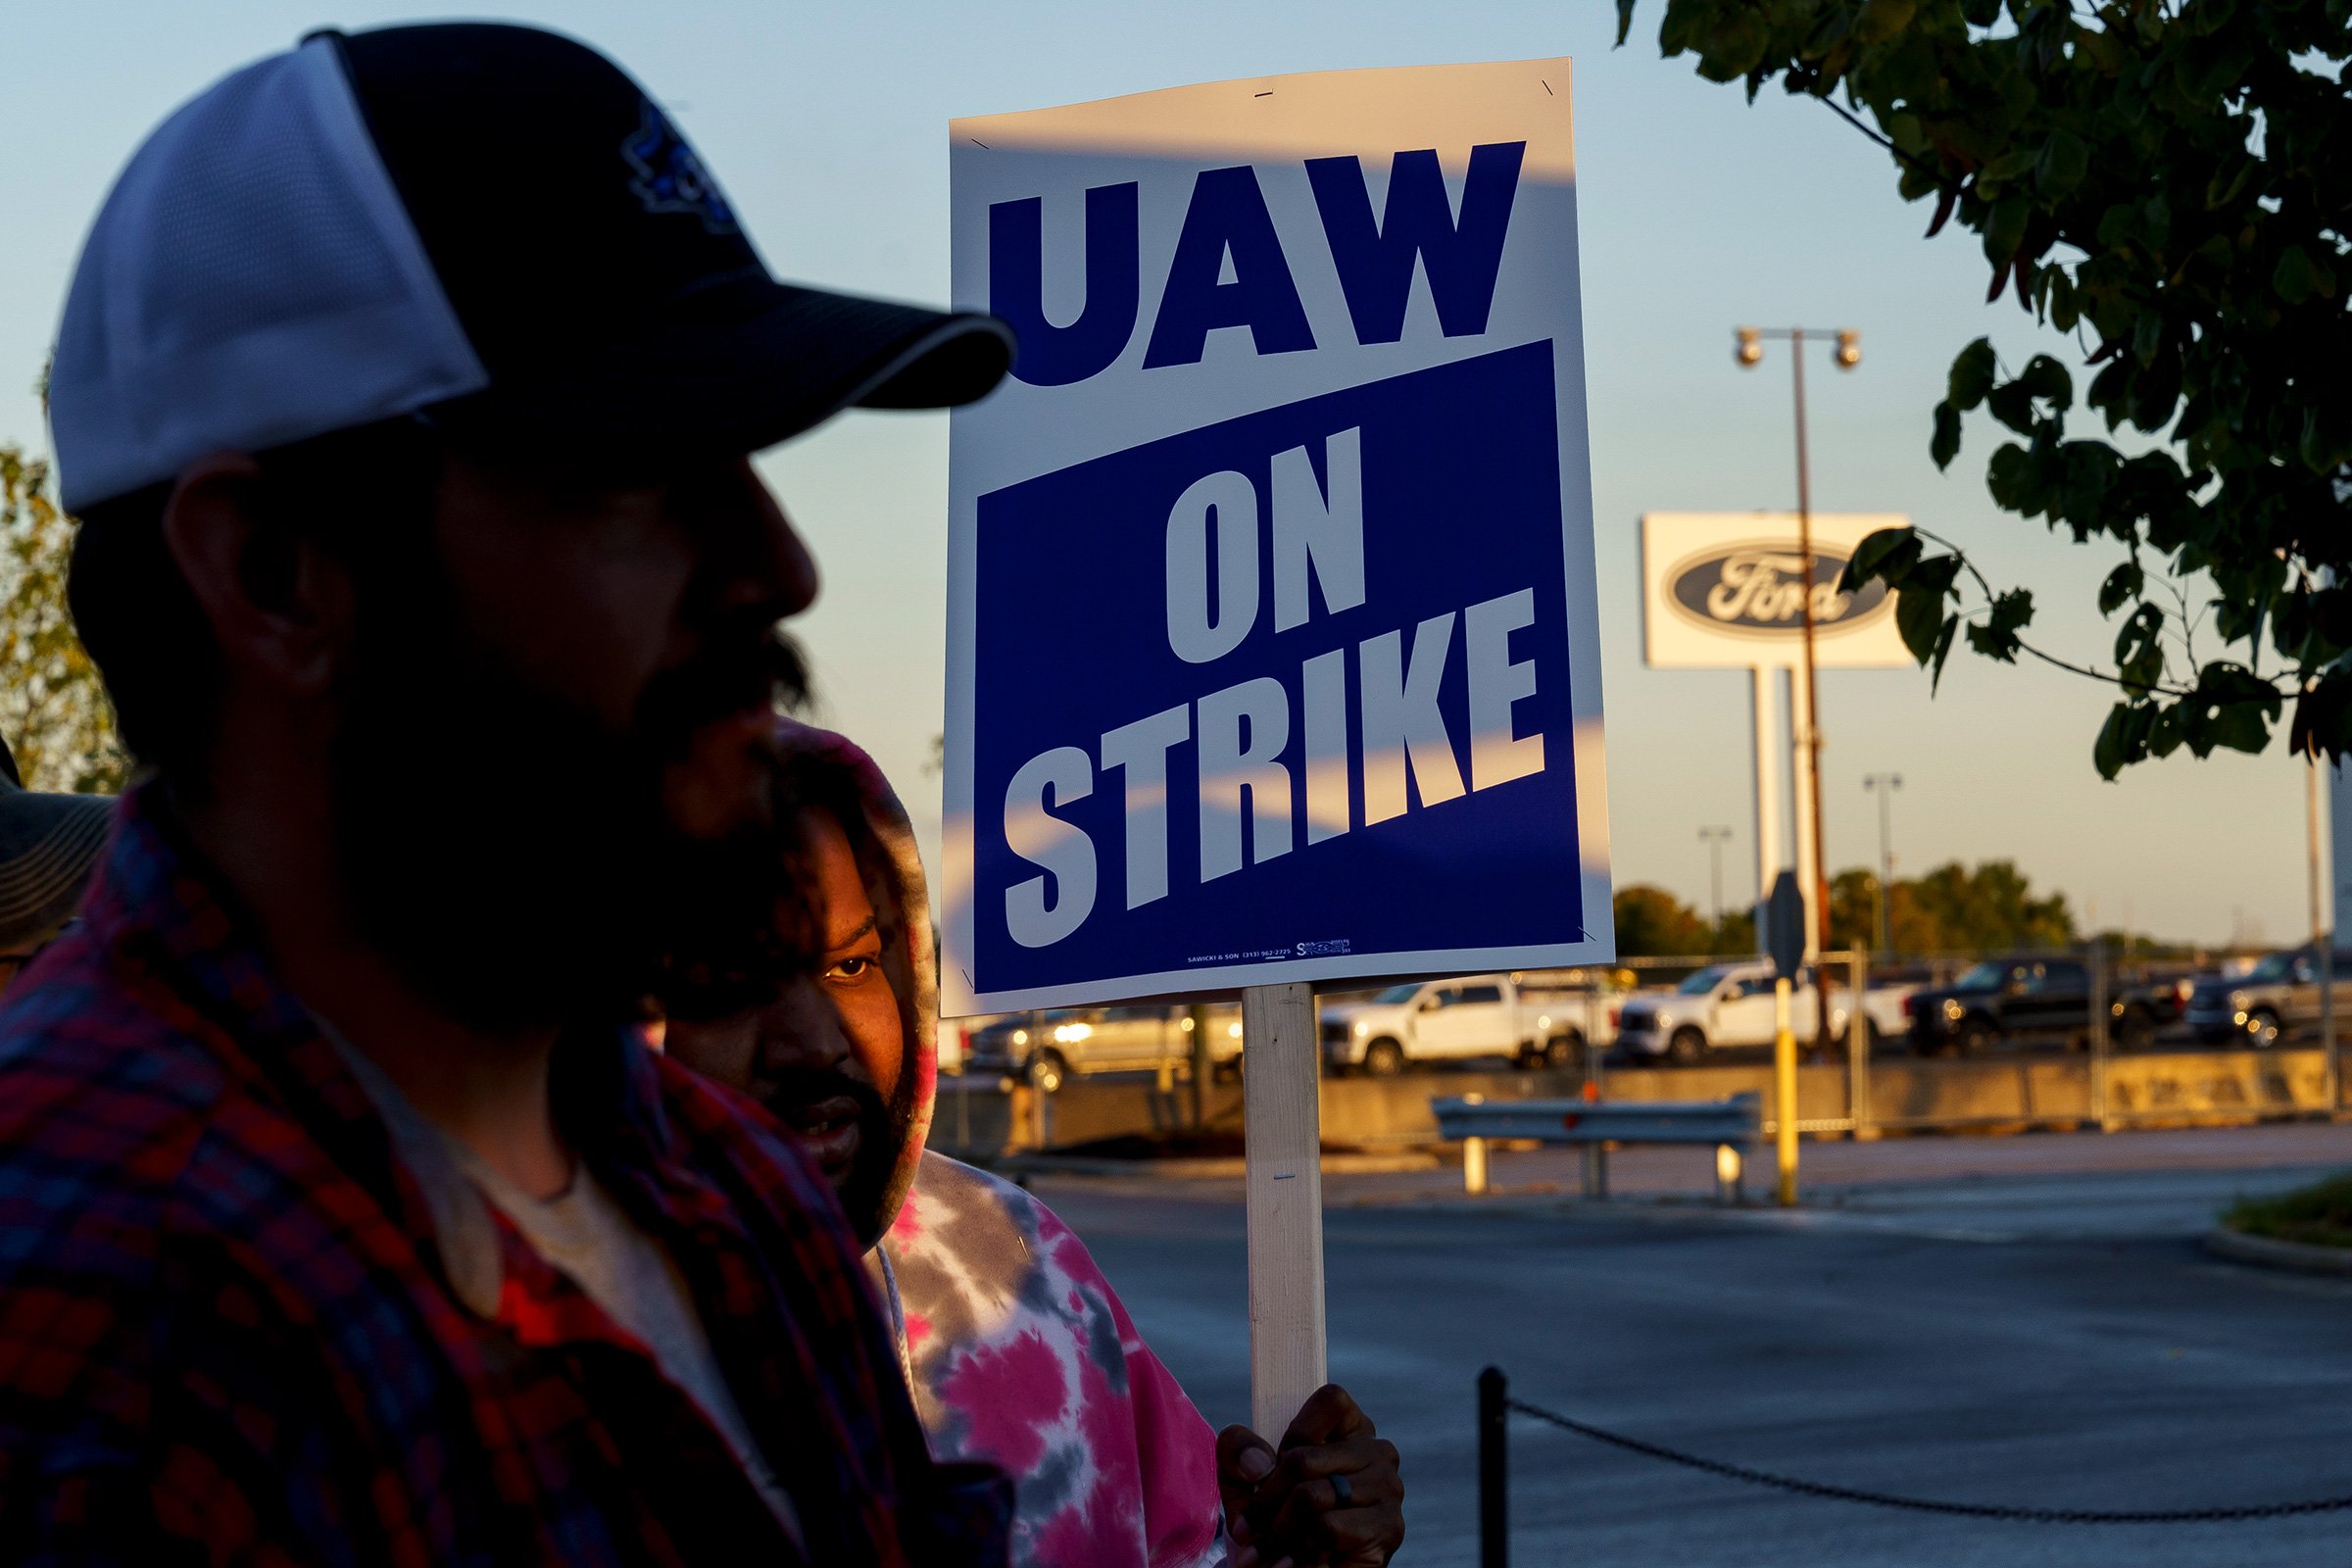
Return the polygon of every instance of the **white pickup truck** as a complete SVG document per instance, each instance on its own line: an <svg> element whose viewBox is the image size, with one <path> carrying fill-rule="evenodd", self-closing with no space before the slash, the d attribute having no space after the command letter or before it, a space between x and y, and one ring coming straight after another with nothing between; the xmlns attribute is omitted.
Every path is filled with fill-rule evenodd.
<svg viewBox="0 0 2352 1568"><path fill-rule="evenodd" d="M1576 1062L1590 1012L1596 1025L1606 1023L1606 999L1589 1007L1585 990L1526 987L1504 974L1397 984L1362 1003L1328 1004L1321 1015L1325 1065L1336 1073L1358 1069L1380 1077L1396 1073L1409 1062L1501 1056L1523 1067L1565 1066Z"/></svg>
<svg viewBox="0 0 2352 1568"><path fill-rule="evenodd" d="M1774 969L1768 962L1716 965L1698 970L1675 987L1635 992L1619 1008L1615 1047L1621 1055L1636 1058L1663 1058L1680 1063L1696 1062L1711 1050L1772 1046L1776 1027ZM1862 1014L1873 1037L1899 1036L1907 1026L1901 1015L1902 999L1912 987L1873 989L1865 993ZM1791 988L1791 1031L1800 1043L1809 1043L1815 1035L1819 1002L1809 977ZM1851 1000L1851 990L1835 987L1830 1027L1842 1037Z"/></svg>

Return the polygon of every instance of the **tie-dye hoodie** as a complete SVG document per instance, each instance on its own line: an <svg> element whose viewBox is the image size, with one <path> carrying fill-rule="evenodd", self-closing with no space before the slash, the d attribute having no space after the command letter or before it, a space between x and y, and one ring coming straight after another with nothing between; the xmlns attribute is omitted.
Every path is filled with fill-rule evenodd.
<svg viewBox="0 0 2352 1568"><path fill-rule="evenodd" d="M908 1029L899 1156L878 1214L851 1216L880 1241L867 1259L894 1319L913 1398L937 1459L990 1461L1016 1479L1012 1561L1023 1568L1189 1568L1227 1560L1211 1430L1142 1338L1082 1242L1045 1203L1013 1184L924 1148L937 1089L935 943L924 876L905 810L871 760L844 738L786 721L785 747L836 769L863 805L860 858L886 935L885 962Z"/></svg>

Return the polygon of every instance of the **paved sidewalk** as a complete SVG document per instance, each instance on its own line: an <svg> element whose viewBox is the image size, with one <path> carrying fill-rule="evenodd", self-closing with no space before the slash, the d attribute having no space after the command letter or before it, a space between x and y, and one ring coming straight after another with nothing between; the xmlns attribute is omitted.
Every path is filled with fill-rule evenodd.
<svg viewBox="0 0 2352 1568"><path fill-rule="evenodd" d="M1327 1247L1333 1375L1351 1386L1407 1456L1408 1567L1476 1562L1472 1381L1482 1364L1504 1365L1520 1397L1650 1440L1831 1482L1959 1500L2097 1508L2159 1508L2278 1501L2352 1491L2339 1460L2352 1395L2352 1283L2247 1268L2207 1256L2195 1239L2235 1193L2277 1190L2352 1161L2352 1128L2283 1126L2234 1130L1807 1145L1813 1202L1793 1213L1652 1200L1592 1204L1543 1193L1475 1202L1399 1190L1397 1177L1332 1178ZM2352 1560L2352 1513L2230 1526L2015 1526L1892 1513L1768 1493L1670 1468L1516 1418L1511 1429L1514 1561L1636 1568L2291 1568ZM1037 1186L1094 1250L1142 1331L1215 1424L1248 1416L1246 1268L1239 1184L1046 1179ZM1697 1194L1705 1172L1626 1157L1618 1186ZM1573 1156L1502 1155L1501 1180L1575 1182Z"/></svg>

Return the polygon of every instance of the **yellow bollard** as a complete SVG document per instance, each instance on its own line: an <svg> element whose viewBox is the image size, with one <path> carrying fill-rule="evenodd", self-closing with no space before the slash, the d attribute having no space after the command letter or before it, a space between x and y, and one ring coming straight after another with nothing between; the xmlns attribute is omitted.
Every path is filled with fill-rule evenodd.
<svg viewBox="0 0 2352 1568"><path fill-rule="evenodd" d="M1488 1164L1486 1139L1473 1136L1464 1140L1464 1171L1465 1193L1472 1196L1483 1195L1488 1191ZM1485 1102L1482 1094L1473 1093L1462 1097L1466 1104L1481 1104Z"/></svg>
<svg viewBox="0 0 2352 1568"><path fill-rule="evenodd" d="M1776 1031L1774 1053L1775 1063L1778 1182L1778 1201L1781 1206L1796 1205L1798 1169L1795 1041L1791 1023L1791 990L1789 981L1784 977L1775 982Z"/></svg>

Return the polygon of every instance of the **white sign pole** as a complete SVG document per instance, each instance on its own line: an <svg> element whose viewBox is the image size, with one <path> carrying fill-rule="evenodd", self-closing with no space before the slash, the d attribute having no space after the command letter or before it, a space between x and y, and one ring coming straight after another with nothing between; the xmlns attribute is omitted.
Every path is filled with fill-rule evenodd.
<svg viewBox="0 0 2352 1568"><path fill-rule="evenodd" d="M1245 1099L1247 1221L1253 1429L1275 1445L1307 1397L1328 1381L1320 1168L1318 1039L1312 988L1296 984L1249 987L1243 992L1244 1039L1248 1092Z"/></svg>
<svg viewBox="0 0 2352 1568"><path fill-rule="evenodd" d="M1862 541L1882 529L1903 526L1909 519L1895 514L1647 514L1642 516L1645 663L1654 668L1748 668L1755 775L1758 952L1767 947L1767 893L1786 861L1806 888L1808 956L1816 955L1821 847L1815 843L1812 770L1801 761L1815 719L1807 682L1800 677L1806 622L1810 619L1814 664L1826 668L1907 667L1912 663L1894 619L1895 600L1878 583L1846 594L1833 586ZM1781 749L1777 674L1791 670L1789 748ZM1794 803L1792 853L1785 855L1782 769L1787 764ZM1805 592L1807 559L1820 593Z"/></svg>

